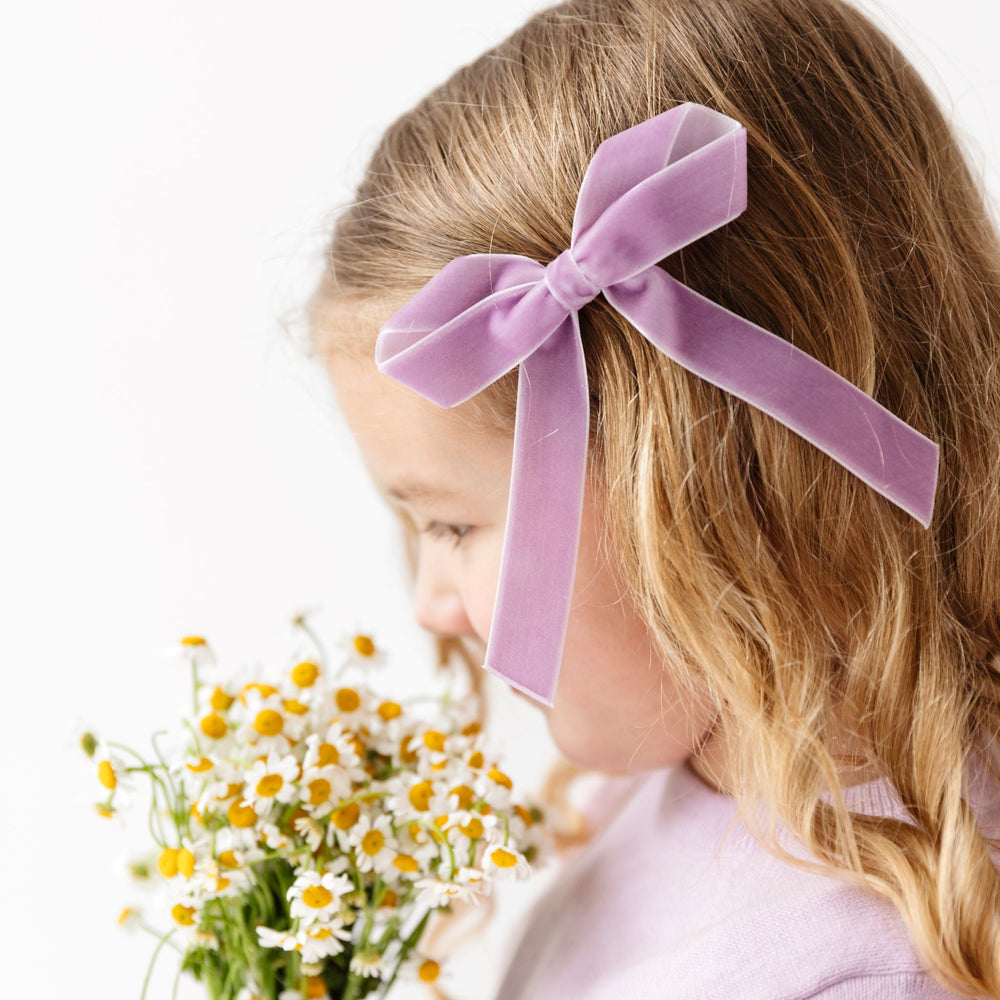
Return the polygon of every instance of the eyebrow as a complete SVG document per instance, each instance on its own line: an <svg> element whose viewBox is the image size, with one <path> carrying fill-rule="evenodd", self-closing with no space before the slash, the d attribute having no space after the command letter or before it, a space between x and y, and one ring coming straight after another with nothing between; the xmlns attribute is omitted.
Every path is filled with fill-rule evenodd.
<svg viewBox="0 0 1000 1000"><path fill-rule="evenodd" d="M406 503L431 504L454 500L460 496L459 492L441 487L436 487L417 480L403 480L388 487L385 491L387 496Z"/></svg>

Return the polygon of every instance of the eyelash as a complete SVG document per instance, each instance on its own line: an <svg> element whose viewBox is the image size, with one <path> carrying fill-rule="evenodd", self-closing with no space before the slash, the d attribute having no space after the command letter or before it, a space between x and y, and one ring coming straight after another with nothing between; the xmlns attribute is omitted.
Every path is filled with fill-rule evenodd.
<svg viewBox="0 0 1000 1000"><path fill-rule="evenodd" d="M433 537L437 537L445 539L455 547L459 546L467 536L471 528L470 526L449 524L438 522L431 522L424 530L425 533Z"/></svg>

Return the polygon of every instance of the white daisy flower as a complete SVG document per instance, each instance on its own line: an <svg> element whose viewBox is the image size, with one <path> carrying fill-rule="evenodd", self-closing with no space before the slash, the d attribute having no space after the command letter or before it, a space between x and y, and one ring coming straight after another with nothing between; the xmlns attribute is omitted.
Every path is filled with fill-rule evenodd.
<svg viewBox="0 0 1000 1000"><path fill-rule="evenodd" d="M308 870L299 874L288 892L288 898L291 904L290 911L292 917L301 919L309 923L323 922L327 924L339 908L342 896L355 888L349 876L337 875L330 871L321 872L313 870Z"/></svg>
<svg viewBox="0 0 1000 1000"><path fill-rule="evenodd" d="M429 985L445 981L450 978L448 970L443 971L440 963L426 954L419 952L412 952L399 967L399 975L401 979L413 982L417 982Z"/></svg>
<svg viewBox="0 0 1000 1000"><path fill-rule="evenodd" d="M523 879L530 875L530 866L523 854L516 850L511 844L503 845L499 843L494 843L487 846L483 855L482 864L484 872L492 878L506 879L514 878Z"/></svg>
<svg viewBox="0 0 1000 1000"><path fill-rule="evenodd" d="M372 695L363 688L357 686L345 685L334 689L332 703L333 721L339 721L343 727L355 728L368 727L370 713L374 710Z"/></svg>
<svg viewBox="0 0 1000 1000"><path fill-rule="evenodd" d="M399 821L406 821L412 819L425 819L448 813L448 789L447 784L428 777L425 771L407 771L391 777L383 783L383 787L390 794L384 799L385 807Z"/></svg>
<svg viewBox="0 0 1000 1000"><path fill-rule="evenodd" d="M446 838L458 854L463 855L474 849L475 845L495 829L498 823L498 817L494 814L483 815L475 811L465 810L460 810L450 816L451 822L446 831Z"/></svg>
<svg viewBox="0 0 1000 1000"><path fill-rule="evenodd" d="M292 837L290 836L273 823L261 823L258 829L259 835L268 848L274 851L281 851L294 845Z"/></svg>
<svg viewBox="0 0 1000 1000"><path fill-rule="evenodd" d="M491 808L503 812L509 812L512 804L512 790L513 784L510 778L494 765L483 775L479 775L474 784L478 799L483 798Z"/></svg>
<svg viewBox="0 0 1000 1000"><path fill-rule="evenodd" d="M303 763L305 767L315 767L338 766L347 770L360 767L361 763L354 740L353 734L339 721L333 720L315 733L310 733L306 738L307 751Z"/></svg>
<svg viewBox="0 0 1000 1000"><path fill-rule="evenodd" d="M354 951L349 964L350 971L364 977L381 978L387 970L382 958L377 952L366 949Z"/></svg>
<svg viewBox="0 0 1000 1000"><path fill-rule="evenodd" d="M200 680L204 681L206 677L217 664L217 657L205 638L199 635L189 635L183 637L175 644L164 650L162 655L166 659L193 665L197 671Z"/></svg>
<svg viewBox="0 0 1000 1000"><path fill-rule="evenodd" d="M362 872L374 871L380 874L391 865L396 854L396 843L392 830L390 818L385 815L379 815L373 820L365 813L356 825L352 827L348 835L348 842L355 851L357 867Z"/></svg>
<svg viewBox="0 0 1000 1000"><path fill-rule="evenodd" d="M478 904L479 898L479 891L470 885L438 878L434 876L429 876L417 880L414 884L420 891L415 899L415 905L420 906L427 906L433 908L443 907L454 900Z"/></svg>
<svg viewBox="0 0 1000 1000"><path fill-rule="evenodd" d="M337 645L343 654L342 669L352 666L364 669L377 668L383 666L387 660L386 654L376 642L372 634L360 630L342 639Z"/></svg>
<svg viewBox="0 0 1000 1000"><path fill-rule="evenodd" d="M275 930L258 924L256 931L261 947L268 948L280 948L287 951L297 950L298 944L296 936L292 932Z"/></svg>
<svg viewBox="0 0 1000 1000"><path fill-rule="evenodd" d="M304 840L310 851L316 852L324 840L325 832L323 827L311 817L301 816L294 820L293 826L296 831Z"/></svg>
<svg viewBox="0 0 1000 1000"><path fill-rule="evenodd" d="M267 815L277 803L285 804L292 801L296 796L298 790L295 783L299 775L299 766L294 756L290 755L282 757L272 751L264 760L257 760L245 777L244 798L252 806L259 816Z"/></svg>
<svg viewBox="0 0 1000 1000"><path fill-rule="evenodd" d="M119 801L118 806L125 805L135 787L134 777L128 771L126 762L111 748L102 741L98 741L93 755L93 759L100 785L104 787L110 795L119 795L124 801Z"/></svg>
<svg viewBox="0 0 1000 1000"><path fill-rule="evenodd" d="M321 962L326 958L337 955L344 951L345 942L351 942L352 932L338 918L320 923L313 923L302 929L296 934L296 939L303 963Z"/></svg>

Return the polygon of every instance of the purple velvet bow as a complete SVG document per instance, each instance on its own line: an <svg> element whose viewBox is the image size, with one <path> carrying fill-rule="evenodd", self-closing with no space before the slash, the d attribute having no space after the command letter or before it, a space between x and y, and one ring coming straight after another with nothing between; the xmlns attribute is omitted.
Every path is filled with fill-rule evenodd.
<svg viewBox="0 0 1000 1000"><path fill-rule="evenodd" d="M378 370L443 407L458 406L519 364L512 478L500 573L484 667L536 699L552 706L561 664L577 559L589 424L589 397L577 311L600 294L670 359L769 414L818 447L927 527L933 510L939 447L812 356L689 289L656 265L666 257L737 217L746 207L746 131L738 122L706 107L687 102L609 138L600 145L584 176L575 212L571 246L546 266L520 255L476 254L454 259L382 326L375 350Z"/></svg>

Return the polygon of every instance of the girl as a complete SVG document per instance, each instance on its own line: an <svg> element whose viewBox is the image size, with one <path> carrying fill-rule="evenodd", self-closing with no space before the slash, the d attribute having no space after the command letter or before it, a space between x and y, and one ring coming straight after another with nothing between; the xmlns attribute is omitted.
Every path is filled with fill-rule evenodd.
<svg viewBox="0 0 1000 1000"><path fill-rule="evenodd" d="M385 133L353 203L337 222L312 311L313 351L327 363L337 397L376 483L413 532L417 618L438 636L487 642L486 665L543 707L553 739L568 758L586 766L648 771L639 792L533 913L497 999L634 997L891 998L1000 995L1000 880L992 857L1000 824L1000 779L994 747L1000 724L1000 242L955 138L925 86L885 35L841 0L572 0L544 12L429 95Z"/></svg>

